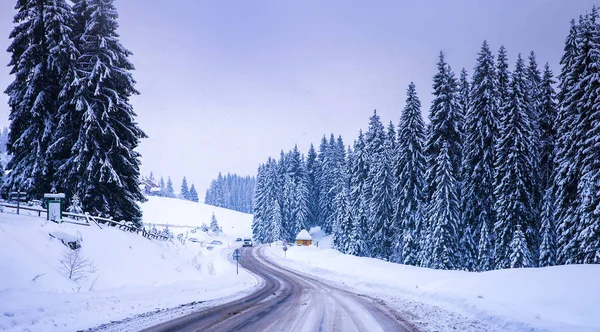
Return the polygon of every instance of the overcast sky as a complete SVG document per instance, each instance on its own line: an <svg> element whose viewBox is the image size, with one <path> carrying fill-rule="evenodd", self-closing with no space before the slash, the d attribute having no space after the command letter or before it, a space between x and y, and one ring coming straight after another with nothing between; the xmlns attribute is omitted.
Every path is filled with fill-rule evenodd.
<svg viewBox="0 0 600 332"><path fill-rule="evenodd" d="M296 142L304 153L313 141L317 146L323 133L341 134L348 146L355 139L360 128L365 128L373 109L377 109L386 125L391 120L397 126L409 82L414 81L426 116L431 98L431 82L440 49L446 53L446 59L457 74L463 66L471 75L477 53L483 40L487 39L495 53L502 44L507 48L512 68L517 53L536 52L541 66L548 61L556 74L570 20L591 9L594 0L484 1L348 1L304 0L300 1L260 0L239 1L223 0L115 0L119 15L121 43L135 54L131 59L137 69L134 73L140 95L132 99L140 126L150 137L142 142L139 149L143 156L143 174L171 175L178 191L183 175L196 185L202 198L210 181L218 172L254 175L258 165L269 156L277 156L281 149L290 150ZM8 46L16 0L0 0L0 46L4 51ZM0 96L0 126L8 125L7 95ZM2 92L12 80L8 67L0 66L0 88ZM8 64L10 54L0 51L0 64Z"/></svg>

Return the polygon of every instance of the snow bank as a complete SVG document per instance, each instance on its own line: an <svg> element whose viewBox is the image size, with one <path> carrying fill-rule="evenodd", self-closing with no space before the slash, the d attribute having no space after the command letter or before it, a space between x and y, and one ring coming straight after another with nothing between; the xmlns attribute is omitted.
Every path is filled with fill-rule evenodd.
<svg viewBox="0 0 600 332"><path fill-rule="evenodd" d="M227 241L208 250L199 243L187 242L183 245L176 240L172 242L149 240L139 235L102 225L103 230L96 226L80 226L47 222L42 218L0 213L0 331L71 331L83 329L157 309L168 308L195 301L205 301L242 294L258 284L256 279L242 270L236 275L235 266L228 257L234 249ZM76 281L68 279L59 261L69 250L59 239L52 237L50 233L59 238L81 239L80 257L89 260L84 270L85 278ZM146 216L152 215L152 210L168 211L184 222L197 220L199 216L180 209L179 200L169 199L151 200L142 206ZM225 234L218 238L229 238L228 229L242 233L246 216L216 212L220 224L234 226L230 228L224 227Z"/></svg>
<svg viewBox="0 0 600 332"><path fill-rule="evenodd" d="M358 257L342 254L336 250L311 247L290 247L284 260L281 249L273 247L268 252L277 263L326 279L342 283L356 291L370 293L387 300L399 296L434 305L492 324L502 330L529 330L533 329L563 331L600 331L600 265L577 265L542 268L500 270L481 273L436 270L390 263L375 259Z"/></svg>

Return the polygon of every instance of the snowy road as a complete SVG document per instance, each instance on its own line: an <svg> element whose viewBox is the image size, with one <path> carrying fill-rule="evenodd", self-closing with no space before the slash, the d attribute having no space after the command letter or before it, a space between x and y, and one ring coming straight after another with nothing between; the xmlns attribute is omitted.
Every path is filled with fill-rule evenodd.
<svg viewBox="0 0 600 332"><path fill-rule="evenodd" d="M399 314L380 301L352 293L276 265L266 259L263 252L266 247L256 247L243 250L242 266L264 280L264 285L256 292L244 298L172 320L150 328L144 331L415 331L416 329L402 319Z"/></svg>

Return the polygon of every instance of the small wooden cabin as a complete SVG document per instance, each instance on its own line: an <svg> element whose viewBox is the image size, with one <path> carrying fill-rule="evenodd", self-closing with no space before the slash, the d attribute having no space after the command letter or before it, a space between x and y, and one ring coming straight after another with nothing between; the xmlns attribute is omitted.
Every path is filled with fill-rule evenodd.
<svg viewBox="0 0 600 332"><path fill-rule="evenodd" d="M312 245L312 237L307 230L303 229L296 237L296 245L307 246Z"/></svg>

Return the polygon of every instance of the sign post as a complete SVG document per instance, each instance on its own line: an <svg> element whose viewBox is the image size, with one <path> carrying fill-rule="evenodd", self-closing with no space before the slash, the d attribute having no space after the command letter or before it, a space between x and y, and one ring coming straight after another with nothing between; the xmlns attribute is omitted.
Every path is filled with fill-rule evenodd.
<svg viewBox="0 0 600 332"><path fill-rule="evenodd" d="M242 257L240 252L239 249L235 249L234 253L233 254L233 259L236 260L236 274L239 274L239 261L241 258Z"/></svg>
<svg viewBox="0 0 600 332"><path fill-rule="evenodd" d="M288 257L286 255L286 253L288 249L287 244L285 244L283 245L284 257Z"/></svg>
<svg viewBox="0 0 600 332"><path fill-rule="evenodd" d="M59 223L62 222L62 212L63 200L66 198L64 193L59 194L44 194L44 197L47 201L47 220L52 221Z"/></svg>

